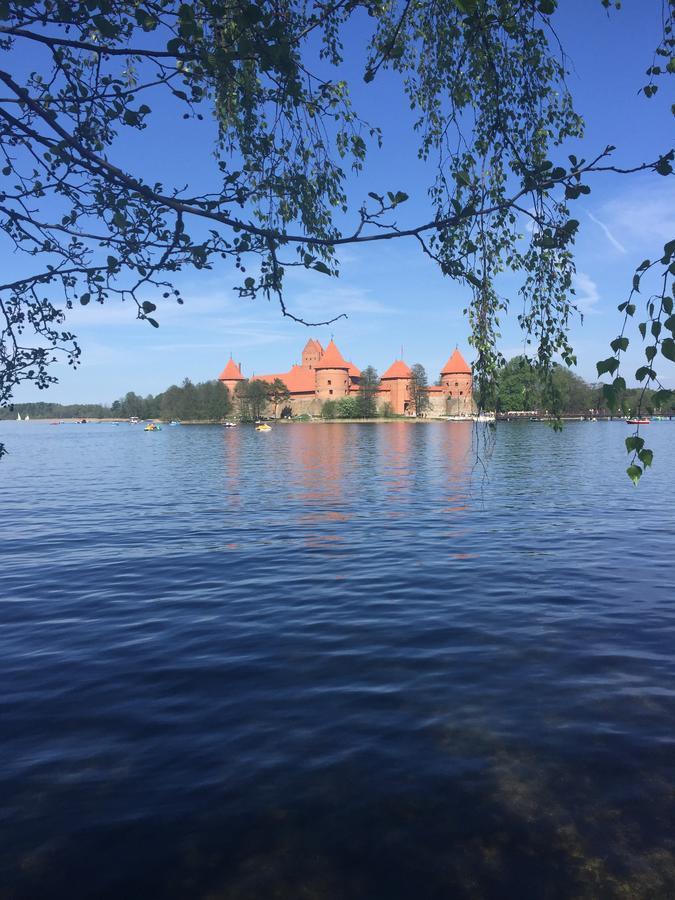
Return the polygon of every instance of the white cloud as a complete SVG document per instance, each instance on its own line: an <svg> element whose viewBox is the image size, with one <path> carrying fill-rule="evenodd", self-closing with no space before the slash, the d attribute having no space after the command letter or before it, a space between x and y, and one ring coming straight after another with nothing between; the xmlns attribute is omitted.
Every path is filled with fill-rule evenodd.
<svg viewBox="0 0 675 900"><path fill-rule="evenodd" d="M373 298L369 290L353 286L337 285L333 282L324 289L315 286L311 289L297 294L289 293L286 302L290 311L305 318L330 318L341 313L350 314L367 314L388 315L397 314L397 310L378 300Z"/></svg>
<svg viewBox="0 0 675 900"><path fill-rule="evenodd" d="M578 270L574 277L574 287L576 292L575 303L580 312L586 314L592 310L594 306L598 303L600 296L596 282L587 274Z"/></svg>
<svg viewBox="0 0 675 900"><path fill-rule="evenodd" d="M675 231L675 190L663 179L662 185L641 189L633 187L622 195L603 204L601 211L602 219L614 235L618 235L621 243L633 244L637 247L651 247L658 252L664 243L672 238Z"/></svg>
<svg viewBox="0 0 675 900"><path fill-rule="evenodd" d="M624 254L628 253L626 249L614 236L607 225L590 212L588 212L589 218L601 228L608 240L620 253Z"/></svg>

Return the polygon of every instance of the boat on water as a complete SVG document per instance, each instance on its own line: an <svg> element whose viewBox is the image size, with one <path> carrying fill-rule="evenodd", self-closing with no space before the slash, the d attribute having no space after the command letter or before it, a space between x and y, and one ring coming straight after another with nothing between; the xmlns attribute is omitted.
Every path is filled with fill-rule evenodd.
<svg viewBox="0 0 675 900"><path fill-rule="evenodd" d="M496 421L496 413L492 412L483 412L471 417L474 422L484 422L484 423Z"/></svg>
<svg viewBox="0 0 675 900"><path fill-rule="evenodd" d="M179 426L181 423L179 421L173 420L168 424L171 426Z"/></svg>
<svg viewBox="0 0 675 900"><path fill-rule="evenodd" d="M161 431L161 426L151 422L152 423L148 423L144 428L144 431Z"/></svg>
<svg viewBox="0 0 675 900"><path fill-rule="evenodd" d="M263 424L257 425L256 426L255 430L259 432L268 432L272 430L270 426L264 423Z"/></svg>
<svg viewBox="0 0 675 900"><path fill-rule="evenodd" d="M21 417L20 413L17 413L17 421L22 421L22 417Z"/></svg>
<svg viewBox="0 0 675 900"><path fill-rule="evenodd" d="M230 428L236 427L236 423L235 422L225 421L227 422L223 423L223 427Z"/></svg>
<svg viewBox="0 0 675 900"><path fill-rule="evenodd" d="M449 422L468 422L473 421L473 417L467 416L448 416L444 419Z"/></svg>
<svg viewBox="0 0 675 900"><path fill-rule="evenodd" d="M631 425L643 425L650 424L650 419L645 417L640 418L634 418L626 420L626 424Z"/></svg>

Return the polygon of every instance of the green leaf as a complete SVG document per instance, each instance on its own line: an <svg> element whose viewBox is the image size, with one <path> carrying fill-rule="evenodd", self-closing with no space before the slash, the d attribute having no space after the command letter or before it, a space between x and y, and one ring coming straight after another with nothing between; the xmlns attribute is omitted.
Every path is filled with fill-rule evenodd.
<svg viewBox="0 0 675 900"><path fill-rule="evenodd" d="M112 22L101 15L95 15L93 18L93 22L99 32L105 37L114 37L117 33L117 28Z"/></svg>
<svg viewBox="0 0 675 900"><path fill-rule="evenodd" d="M671 315L668 319L665 320L664 324L665 328L672 332L671 333L675 334L675 315Z"/></svg>
<svg viewBox="0 0 675 900"><path fill-rule="evenodd" d="M636 435L625 438L626 449L629 453L637 450L638 451L642 449L645 443L644 439Z"/></svg>
<svg viewBox="0 0 675 900"><path fill-rule="evenodd" d="M665 357L672 362L675 362L675 341L671 338L666 338L661 344L661 351L664 357Z"/></svg>
<svg viewBox="0 0 675 900"><path fill-rule="evenodd" d="M550 15L554 13L557 5L556 0L540 0L539 5L539 12L545 15Z"/></svg>
<svg viewBox="0 0 675 900"><path fill-rule="evenodd" d="M596 363L598 377L605 373L613 374L619 367L619 361L612 357L603 360Z"/></svg>
<svg viewBox="0 0 675 900"><path fill-rule="evenodd" d="M109 255L107 258L107 265L109 269L112 269L118 266L118 260L115 256Z"/></svg>
<svg viewBox="0 0 675 900"><path fill-rule="evenodd" d="M143 301L142 306L143 311L147 314L154 311L157 307L154 303L147 301Z"/></svg>
<svg viewBox="0 0 675 900"><path fill-rule="evenodd" d="M80 297L80 302L82 306L87 305L90 301L91 298L90 293L86 292L88 293L83 293Z"/></svg>
<svg viewBox="0 0 675 900"><path fill-rule="evenodd" d="M331 276L331 271L325 263L321 261L317 261L312 268L316 271Z"/></svg>
<svg viewBox="0 0 675 900"><path fill-rule="evenodd" d="M148 316L146 320L155 328L159 328L159 323L153 318L149 317Z"/></svg>
<svg viewBox="0 0 675 900"><path fill-rule="evenodd" d="M639 323L638 328L643 339L644 340L646 336L646 322L643 322Z"/></svg>
<svg viewBox="0 0 675 900"><path fill-rule="evenodd" d="M629 477L636 487L638 483L642 474L642 470L640 466L632 465L628 467L626 471Z"/></svg>
<svg viewBox="0 0 675 900"><path fill-rule="evenodd" d="M613 380L612 386L615 391L626 391L626 383L624 377L618 376Z"/></svg>
<svg viewBox="0 0 675 900"><path fill-rule="evenodd" d="M638 452L638 457L643 464L644 468L651 466L653 461L653 451L649 449L643 449Z"/></svg>
<svg viewBox="0 0 675 900"><path fill-rule="evenodd" d="M616 353L618 351L625 351L628 347L629 343L629 339L625 337L618 337L612 341L610 345L612 350Z"/></svg>
<svg viewBox="0 0 675 900"><path fill-rule="evenodd" d="M648 378L653 380L656 376L655 371L651 368L647 366L642 366L635 371L635 376L638 381L642 381Z"/></svg>
<svg viewBox="0 0 675 900"><path fill-rule="evenodd" d="M247 277L244 282L244 284L245 288L249 290L253 288L255 284L255 279L252 277Z"/></svg>

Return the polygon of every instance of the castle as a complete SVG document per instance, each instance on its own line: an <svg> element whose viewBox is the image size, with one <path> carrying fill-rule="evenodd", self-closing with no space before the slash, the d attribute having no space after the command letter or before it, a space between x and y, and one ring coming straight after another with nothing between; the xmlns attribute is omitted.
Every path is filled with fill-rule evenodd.
<svg viewBox="0 0 675 900"><path fill-rule="evenodd" d="M271 383L277 378L284 382L292 396L280 412L282 416L306 414L319 415L324 402L350 396L359 396L361 372L351 361L345 360L332 338L325 349L318 340L310 339L302 352L301 363L292 366L287 373L255 375L253 379ZM427 387L429 406L425 414L431 416L470 416L473 411L472 388L472 370L456 348L440 373L440 384ZM402 360L398 359L383 373L377 393L377 405L380 410L388 404L393 414L415 416L415 411L410 389L411 368ZM231 358L218 378L233 394L238 384L246 380L239 365Z"/></svg>

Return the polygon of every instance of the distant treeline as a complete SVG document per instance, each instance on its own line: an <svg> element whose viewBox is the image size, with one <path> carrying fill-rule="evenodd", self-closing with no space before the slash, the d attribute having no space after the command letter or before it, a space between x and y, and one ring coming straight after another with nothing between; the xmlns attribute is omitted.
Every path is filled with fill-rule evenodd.
<svg viewBox="0 0 675 900"><path fill-rule="evenodd" d="M9 407L0 408L0 420L16 419L19 413L23 419L27 415L31 418L75 419L90 418L107 418L112 416L110 407L100 404L64 404L40 402L32 403L16 403Z"/></svg>
<svg viewBox="0 0 675 900"><path fill-rule="evenodd" d="M644 413L669 413L669 408L654 408L650 402L654 392L650 390L643 392L641 388L628 388L617 396L617 406L613 409L609 409L602 385L588 383L566 367L558 365L554 366L549 385L539 371L524 356L517 356L508 361L498 374L493 398L486 398L485 407L502 413L519 410L546 411L563 415L588 414L592 411L599 414L634 414L640 406Z"/></svg>
<svg viewBox="0 0 675 900"><path fill-rule="evenodd" d="M122 398L113 402L110 414L115 417L126 418L133 416L143 419L152 418L160 418L164 420L209 420L218 421L226 417L231 413L233 406L228 388L219 381L210 381L194 384L187 377L180 386L174 385L158 395L148 395L144 397L130 391Z"/></svg>
<svg viewBox="0 0 675 900"><path fill-rule="evenodd" d="M128 418L132 416L144 419L219 421L232 415L245 420L258 418L264 411L278 415L290 396L285 385L278 379L272 384L254 380L242 382L232 396L227 387L217 380L194 384L187 377L180 386L174 384L161 394L141 396L131 391L108 407L102 404L17 403L8 408L0 408L0 419L16 419L17 414L34 418ZM638 410L643 389L630 387L620 396L616 410L608 409L601 385L588 383L565 367L555 365L550 386L523 356L512 358L499 373L492 398L486 398L485 408L503 412L519 410L547 411L562 414L633 414ZM375 370L369 366L362 374L361 387L357 395L323 403L322 415L327 418L358 418L391 415L391 408L376 409L376 394L379 379ZM642 400L642 411L649 413L671 413L671 408L654 408L651 403L652 391L646 391ZM426 384L426 376L421 366L416 366L415 394L423 397Z"/></svg>

